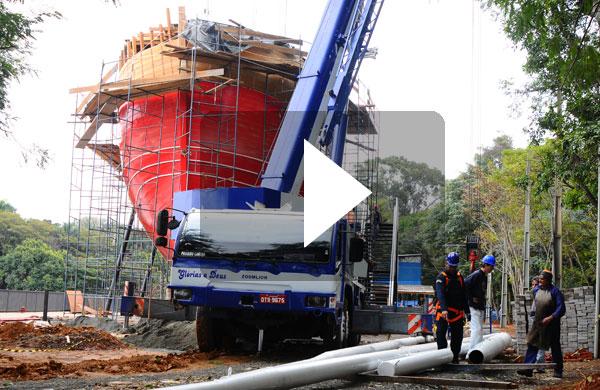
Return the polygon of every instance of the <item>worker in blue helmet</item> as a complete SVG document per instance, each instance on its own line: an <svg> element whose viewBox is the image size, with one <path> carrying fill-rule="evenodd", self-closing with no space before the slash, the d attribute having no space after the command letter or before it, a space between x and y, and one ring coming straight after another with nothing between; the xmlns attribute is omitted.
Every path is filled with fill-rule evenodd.
<svg viewBox="0 0 600 390"><path fill-rule="evenodd" d="M493 255L489 254L483 257L481 267L469 275L465 280L471 317L470 325L471 331L469 350L468 354L479 342L483 341L482 333L484 313L485 313L486 296L488 281L488 276L494 269L496 260Z"/></svg>
<svg viewBox="0 0 600 390"><path fill-rule="evenodd" d="M435 282L436 306L436 338L438 349L444 349L448 347L447 338L446 340L448 330L450 327L451 336L450 347L454 356L453 363L457 364L462 343L463 337L463 329L465 321L465 317L470 318L468 303L464 280L458 269L459 261L459 255L455 252L450 252L446 258L446 269L438 274Z"/></svg>

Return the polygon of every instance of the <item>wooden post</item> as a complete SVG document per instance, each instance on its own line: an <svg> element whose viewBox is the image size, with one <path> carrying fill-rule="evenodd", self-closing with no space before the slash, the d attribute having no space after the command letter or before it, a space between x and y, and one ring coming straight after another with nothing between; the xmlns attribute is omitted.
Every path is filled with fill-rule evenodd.
<svg viewBox="0 0 600 390"><path fill-rule="evenodd" d="M170 13L170 9L167 8L166 10L167 28L167 40L172 38L172 27Z"/></svg>
<svg viewBox="0 0 600 390"><path fill-rule="evenodd" d="M182 34L185 28L187 20L186 21L186 16L185 7L181 6L178 10L178 33L179 37L178 42L179 42L179 46L183 47L185 45L185 41L183 37L182 38Z"/></svg>

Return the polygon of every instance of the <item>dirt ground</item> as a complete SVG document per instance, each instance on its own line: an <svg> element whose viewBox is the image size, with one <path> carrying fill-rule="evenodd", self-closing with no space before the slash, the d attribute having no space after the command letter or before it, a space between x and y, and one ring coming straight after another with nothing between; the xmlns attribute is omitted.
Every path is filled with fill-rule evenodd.
<svg viewBox="0 0 600 390"><path fill-rule="evenodd" d="M189 324L179 324L154 322L141 324L125 333L109 320L81 319L70 325L37 326L18 322L11 322L0 325L0 387L31 389L39 388L68 389L74 388L97 389L132 389L153 388L211 380L226 375L229 369L236 373L289 362L311 357L323 352L323 346L317 342L288 342L272 347L259 356L241 350L234 353L216 353L207 354L196 351L176 351L163 349L175 340L171 334L175 328L176 338L186 338L177 346L189 346L189 339L195 339L194 334L190 334ZM574 356L566 355L565 376L563 380L552 378L552 370L535 374L533 378L520 377L513 371L488 371L480 373L464 371L456 372L442 369L427 371L423 376L469 379L482 379L513 382L523 389L600 389L600 360L589 360L590 355L581 351ZM435 386L421 386L409 384L379 383L356 377L329 381L305 387L315 389L431 389ZM513 362L519 358L510 350L506 350L500 361ZM388 337L370 337L364 339L364 343L382 341ZM85 326L96 323L100 328ZM135 345L130 340L142 345Z"/></svg>
<svg viewBox="0 0 600 390"><path fill-rule="evenodd" d="M16 322L3 323L0 327L0 348L37 349L74 350L112 350L116 349L129 348L129 346L107 332L101 331L93 327L82 327L80 328L68 327L61 324L53 326L36 326L32 323Z"/></svg>
<svg viewBox="0 0 600 390"><path fill-rule="evenodd" d="M244 356L223 357L218 361L218 354L206 354L195 351L181 353L171 351L141 348L122 341L126 338L124 334L112 334L104 330L89 326L72 327L61 324L49 326L36 326L32 323L10 322L0 325L0 379L8 381L30 381L43 380L60 377L64 378L88 376L109 376L141 373L166 372L179 369L199 369L221 364L237 364L244 361Z"/></svg>

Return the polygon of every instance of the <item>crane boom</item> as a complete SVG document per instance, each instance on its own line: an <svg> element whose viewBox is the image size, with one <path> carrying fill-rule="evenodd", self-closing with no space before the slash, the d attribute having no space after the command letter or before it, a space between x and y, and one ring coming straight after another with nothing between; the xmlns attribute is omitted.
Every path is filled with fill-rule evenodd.
<svg viewBox="0 0 600 390"><path fill-rule="evenodd" d="M334 133L341 123L348 102L348 98L380 12L384 0L330 0L328 4L313 44L301 73L285 114L276 142L261 182L261 187L283 192L290 192L298 174L303 156L303 141L306 140L315 145L320 132L319 143L324 146L330 145ZM334 138L340 142L344 142L345 136L340 135ZM339 152L339 147L334 146Z"/></svg>

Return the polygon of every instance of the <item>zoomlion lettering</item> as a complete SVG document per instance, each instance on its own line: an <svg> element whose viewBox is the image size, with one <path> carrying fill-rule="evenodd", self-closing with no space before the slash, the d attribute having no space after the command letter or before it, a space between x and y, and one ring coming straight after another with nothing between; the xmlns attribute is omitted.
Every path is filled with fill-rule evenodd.
<svg viewBox="0 0 600 390"><path fill-rule="evenodd" d="M178 272L179 281L185 278L196 278L219 279L226 279L226 274L220 274L215 270L210 271L209 273L205 273L197 271L191 271L184 269L179 269Z"/></svg>
<svg viewBox="0 0 600 390"><path fill-rule="evenodd" d="M240 277L243 279L262 280L266 280L268 276L264 275L245 274L244 274Z"/></svg>

